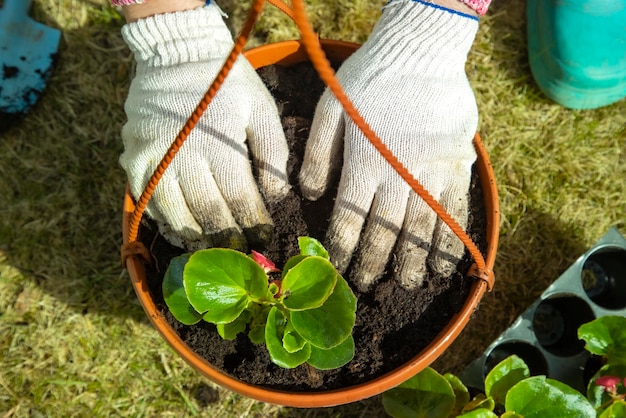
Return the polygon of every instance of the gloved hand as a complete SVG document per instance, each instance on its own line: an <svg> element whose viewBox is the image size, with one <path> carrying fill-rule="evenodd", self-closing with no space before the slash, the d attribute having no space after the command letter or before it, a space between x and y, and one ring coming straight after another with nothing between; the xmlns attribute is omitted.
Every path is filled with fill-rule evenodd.
<svg viewBox="0 0 626 418"><path fill-rule="evenodd" d="M475 99L465 73L464 65L478 27L476 18L426 3L407 0L393 0L384 7L382 15L366 43L340 67L337 76L356 108L394 154L448 212L465 228L468 214L468 193L472 165L477 157L472 142L477 127L478 115ZM355 248L359 246L352 271L360 290L367 290L383 273L390 254L394 252L392 268L396 277L407 289L421 285L427 272L427 262L434 271L449 275L464 254L464 246L456 236L410 188L374 148L344 112L332 94L326 91L318 104L298 181L307 199L316 199L325 192L337 167L336 158L343 147L343 165L337 198L326 239L331 258L341 272L350 264Z"/></svg>
<svg viewBox="0 0 626 418"><path fill-rule="evenodd" d="M191 250L215 246L243 249L247 240L269 241L273 225L259 192L251 166L249 151L255 164L260 188L267 201L277 200L288 192L286 169L288 149L274 100L250 64L241 56L221 88L161 179L147 207L147 214L156 221L163 236L173 244ZM215 4L193 10L156 15L126 25L122 30L123 37L135 55L137 70L129 91L125 107L128 119L122 133L125 149L120 161L128 176L132 193L135 198L140 195L152 173L220 70L233 45L233 40L224 22L221 10Z"/></svg>

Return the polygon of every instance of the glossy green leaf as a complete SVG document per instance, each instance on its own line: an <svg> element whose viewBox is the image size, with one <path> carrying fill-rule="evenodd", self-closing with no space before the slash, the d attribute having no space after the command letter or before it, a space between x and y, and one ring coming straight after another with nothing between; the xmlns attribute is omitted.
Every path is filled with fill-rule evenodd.
<svg viewBox="0 0 626 418"><path fill-rule="evenodd" d="M244 254L234 250L219 248L196 251L189 259L184 271L184 285L187 296L192 306L199 312L204 312L204 319L209 322L220 324L230 323L236 319L249 304L250 300L261 299L267 296L267 276L261 267L255 262Z"/></svg>
<svg viewBox="0 0 626 418"><path fill-rule="evenodd" d="M241 315L232 322L225 324L217 324L216 326L218 333L223 339L228 340L234 340L238 334L245 331L247 326L247 322L250 318L246 318L244 315Z"/></svg>
<svg viewBox="0 0 626 418"><path fill-rule="evenodd" d="M501 418L524 418L523 415L518 414L514 412L509 412L507 411L501 415Z"/></svg>
<svg viewBox="0 0 626 418"><path fill-rule="evenodd" d="M355 350L355 345L353 337L349 336L346 340L337 346L329 350L325 350L312 346L311 347L311 355L307 362L309 364L319 370L332 370L343 366L353 359Z"/></svg>
<svg viewBox="0 0 626 418"><path fill-rule="evenodd" d="M319 348L325 349L329 349L334 347L345 341L352 332L356 317L356 299L347 282L339 275L337 275L337 282L333 292L323 305L319 308L302 311L295 311L291 312L291 318L294 327L300 335L313 345Z"/></svg>
<svg viewBox="0 0 626 418"><path fill-rule="evenodd" d="M183 324L190 325L197 323L202 319L202 314L196 311L190 303L185 292L183 281L183 273L184 267L191 254L185 254L172 259L165 273L162 285L164 299L170 311L175 318Z"/></svg>
<svg viewBox="0 0 626 418"><path fill-rule="evenodd" d="M510 389L506 397L505 404L506 410L519 414L526 418L587 418L595 416L595 410L586 398L577 391L561 382L541 376L534 376L520 382Z"/></svg>
<svg viewBox="0 0 626 418"><path fill-rule="evenodd" d="M318 240L310 237L303 236L298 238L298 243L300 250L300 255L313 256L318 256L329 260L329 255L327 251Z"/></svg>
<svg viewBox="0 0 626 418"><path fill-rule="evenodd" d="M511 355L496 365L488 374L485 379L485 395L492 397L497 404L504 404L507 393L509 389L522 380L530 376L529 368L521 358L515 355Z"/></svg>
<svg viewBox="0 0 626 418"><path fill-rule="evenodd" d="M477 395L469 402L463 407L462 412L466 413L474 410L481 409L486 409L490 411L493 411L495 407L495 402L492 397L488 397L484 394L481 393Z"/></svg>
<svg viewBox="0 0 626 418"><path fill-rule="evenodd" d="M586 342L585 349L594 354L602 356L606 356L609 363L615 363L626 364L626 317L618 316L603 316L579 327L578 332L578 337Z"/></svg>
<svg viewBox="0 0 626 418"><path fill-rule="evenodd" d="M587 388L587 397L594 408L599 409L602 405L606 405L611 400L611 396L607 392L604 387L600 386L595 383L596 379L601 376L613 376L626 377L626 365L618 364L607 364L602 367L593 377L590 381Z"/></svg>
<svg viewBox="0 0 626 418"><path fill-rule="evenodd" d="M304 310L318 308L325 302L333 291L337 280L338 273L332 264L326 259L316 256L312 256L306 258L290 269L283 279L281 288L282 290L283 304L290 310Z"/></svg>
<svg viewBox="0 0 626 418"><path fill-rule="evenodd" d="M260 305L254 304L249 308L251 311L251 320L249 324L249 331L248 335L251 341L256 344L260 344L265 342L265 330L267 319L271 306L267 305Z"/></svg>
<svg viewBox="0 0 626 418"><path fill-rule="evenodd" d="M600 414L598 418L622 418L626 417L626 402L622 400L621 401L617 401L613 403Z"/></svg>
<svg viewBox="0 0 626 418"><path fill-rule="evenodd" d="M287 352L292 353L299 351L304 347L307 342L297 332L292 326L291 322L288 322L285 328L283 339L283 346Z"/></svg>
<svg viewBox="0 0 626 418"><path fill-rule="evenodd" d="M292 257L286 262L281 274L282 280L290 270L303 260L307 258L308 258L308 256L302 255L297 255Z"/></svg>
<svg viewBox="0 0 626 418"><path fill-rule="evenodd" d="M275 306L269 312L265 329L265 341L270 357L271 361L280 367L287 368L293 368L307 361L311 354L311 349L309 344L305 345L302 350L292 353L285 350L282 342L287 321L283 314Z"/></svg>
<svg viewBox="0 0 626 418"><path fill-rule="evenodd" d="M498 417L495 413L488 409L480 408L482 409L476 409L458 416L458 418L496 418Z"/></svg>
<svg viewBox="0 0 626 418"><path fill-rule="evenodd" d="M255 344L260 344L265 343L265 324L262 325L264 326L260 326L253 328L251 328L248 333L248 336L251 341Z"/></svg>
<svg viewBox="0 0 626 418"><path fill-rule="evenodd" d="M268 287L269 294L270 294L272 298L273 298L278 294L280 290L279 286L275 283L270 283Z"/></svg>
<svg viewBox="0 0 626 418"><path fill-rule="evenodd" d="M384 393L382 399L383 406L386 412L394 418L447 418L454 407L455 403L455 397L454 392L448 380L431 368L428 367L410 379L398 386Z"/></svg>
<svg viewBox="0 0 626 418"><path fill-rule="evenodd" d="M450 373L447 373L443 375L450 384L454 392L456 401L455 406L453 411L457 414L461 412L464 406L468 403L470 399L470 395L468 389L458 377Z"/></svg>

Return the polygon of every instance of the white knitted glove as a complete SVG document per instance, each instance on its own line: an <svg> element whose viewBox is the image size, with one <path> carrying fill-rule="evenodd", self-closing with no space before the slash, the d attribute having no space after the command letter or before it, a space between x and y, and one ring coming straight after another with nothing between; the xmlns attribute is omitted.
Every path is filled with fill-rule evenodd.
<svg viewBox="0 0 626 418"><path fill-rule="evenodd" d="M272 223L256 184L250 162L249 151L255 163L260 189L268 201L279 199L288 192L286 169L288 149L274 100L250 64L241 56L221 88L161 179L147 207L147 214L157 222L164 237L173 244L191 250L213 246L244 248L247 240L264 242L271 238ZM122 30L123 37L135 55L137 71L130 88L125 106L128 119L122 133L125 149L120 161L128 176L133 197L138 197L161 159L211 84L232 48L233 40L224 22L221 10L215 4L193 10L157 15L125 25Z"/></svg>
<svg viewBox="0 0 626 418"><path fill-rule="evenodd" d="M465 72L464 65L478 27L478 19L419 1L393 0L385 6L381 17L366 43L341 66L337 76L356 108L388 147L421 183L464 228L467 222L468 194L472 163L477 159L472 141L478 122L476 102ZM434 271L449 275L464 254L464 245L379 154L344 112L332 94L326 91L318 104L300 175L301 188L308 199L316 199L325 192L337 167L336 158L343 147L343 169L327 239L331 259L342 272L347 267L358 244L358 250L352 272L359 288L364 291L381 276L391 253L395 254L392 267L396 277L407 289L421 285L427 272L427 262Z"/></svg>

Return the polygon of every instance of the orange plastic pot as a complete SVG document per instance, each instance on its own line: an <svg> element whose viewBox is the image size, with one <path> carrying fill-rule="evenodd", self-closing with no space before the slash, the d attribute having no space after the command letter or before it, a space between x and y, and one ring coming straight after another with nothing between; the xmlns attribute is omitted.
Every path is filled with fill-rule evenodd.
<svg viewBox="0 0 626 418"><path fill-rule="evenodd" d="M171 327L165 318L157 309L148 288L144 265L139 255L127 257L126 265L135 291L140 302L153 324L164 338L185 361L202 374L217 384L243 395L264 402L294 407L326 407L350 403L374 396L398 385L421 371L428 366L444 352L465 327L487 288L487 283L479 279L475 282L463 307L429 345L404 365L382 376L365 383L337 390L322 392L288 392L247 384L214 367L189 348ZM499 204L494 174L485 149L476 134L475 145L478 156L477 165L484 196L487 213L487 235L488 247L485 259L488 269L492 270L495 260L499 229ZM300 41L287 41L258 47L247 51L245 55L251 64L256 68L273 64L290 65L309 60ZM332 60L343 61L358 48L358 45L339 41L322 41L322 45L328 58ZM125 195L123 211L123 234L124 244L128 243L130 218L136 206L127 187Z"/></svg>

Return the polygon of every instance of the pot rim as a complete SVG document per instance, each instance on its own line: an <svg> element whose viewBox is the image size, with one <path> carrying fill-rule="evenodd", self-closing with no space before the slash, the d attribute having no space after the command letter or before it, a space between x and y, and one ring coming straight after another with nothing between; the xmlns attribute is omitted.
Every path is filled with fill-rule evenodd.
<svg viewBox="0 0 626 418"><path fill-rule="evenodd" d="M407 380L431 364L445 351L464 329L482 297L487 289L487 282L478 279L472 286L469 294L461 310L457 312L431 343L405 364L368 382L344 388L320 392L292 392L272 389L245 383L216 368L189 348L182 340L159 311L149 293L144 266L139 256L128 256L126 266L137 297L153 325L176 352L190 365L210 380L228 389L255 400L284 406L306 408L335 406L358 401L377 395L398 385ZM474 142L477 154L477 167L484 196L487 214L487 252L485 261L487 269L492 270L495 262L499 231L499 203L494 173L485 148L477 133ZM247 50L244 54L254 68L272 64L291 65L308 59L303 43L294 40L268 44ZM329 60L344 60L360 46L358 44L333 40L319 40ZM130 221L135 205L127 183L123 205L123 244L128 243Z"/></svg>

